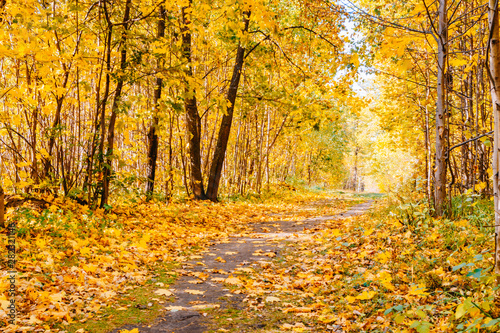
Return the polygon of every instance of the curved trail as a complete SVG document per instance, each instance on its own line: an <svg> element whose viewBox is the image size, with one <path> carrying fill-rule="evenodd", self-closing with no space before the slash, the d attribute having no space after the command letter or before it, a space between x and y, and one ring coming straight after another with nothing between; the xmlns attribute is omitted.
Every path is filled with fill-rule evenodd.
<svg viewBox="0 0 500 333"><path fill-rule="evenodd" d="M207 320L201 310L213 307L223 307L242 308L244 295L230 293L229 289L224 286L223 280L239 269L261 265L271 258L280 255L281 250L285 245L285 241L299 241L305 237L311 237L312 233L321 229L321 224L328 220L345 218L363 214L370 208L372 200L355 206L342 213L331 216L324 216L298 221L276 221L261 223L257 223L253 225L256 232L245 238L232 238L213 245L206 251L196 258L182 264L182 269L177 270L179 278L169 289L175 297L175 301L168 304L166 314L159 318L152 324L148 326L134 325L127 325L111 332L116 333L123 329L130 330L137 327L141 333L155 333L159 332L178 333L204 333L208 328L203 324Z"/></svg>

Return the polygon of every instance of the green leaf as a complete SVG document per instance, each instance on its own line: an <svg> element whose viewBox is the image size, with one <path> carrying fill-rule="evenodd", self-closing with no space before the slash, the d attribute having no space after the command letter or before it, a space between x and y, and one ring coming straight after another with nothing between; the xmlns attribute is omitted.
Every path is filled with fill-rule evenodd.
<svg viewBox="0 0 500 333"><path fill-rule="evenodd" d="M426 333L430 332L430 328L434 325L429 322L423 321L422 323L421 321L419 327L416 328L417 332L422 333Z"/></svg>
<svg viewBox="0 0 500 333"><path fill-rule="evenodd" d="M400 324L404 322L405 318L406 317L400 314L399 314L394 317L394 321L398 324Z"/></svg>
<svg viewBox="0 0 500 333"><path fill-rule="evenodd" d="M500 324L500 318L496 318L498 319L493 319L486 323L481 326L481 328L487 328L497 325L499 322Z"/></svg>
<svg viewBox="0 0 500 333"><path fill-rule="evenodd" d="M459 304L456 310L455 317L457 319L458 319L465 315L467 312L467 310L464 304Z"/></svg>
<svg viewBox="0 0 500 333"><path fill-rule="evenodd" d="M458 319L462 317L467 313L469 309L473 307L473 305L470 298L467 298L464 303L461 304L457 306L455 316L456 319Z"/></svg>
<svg viewBox="0 0 500 333"><path fill-rule="evenodd" d="M468 273L467 274L466 276L469 277L480 278L482 274L482 270L484 269L479 268L475 269L475 270Z"/></svg>
<svg viewBox="0 0 500 333"><path fill-rule="evenodd" d="M458 265L453 267L452 270L453 271L459 270L460 269L466 266L468 264L466 263L462 263Z"/></svg>
<svg viewBox="0 0 500 333"><path fill-rule="evenodd" d="M416 315L420 317L421 319L425 319L427 316L424 311L420 310L417 310L416 313Z"/></svg>

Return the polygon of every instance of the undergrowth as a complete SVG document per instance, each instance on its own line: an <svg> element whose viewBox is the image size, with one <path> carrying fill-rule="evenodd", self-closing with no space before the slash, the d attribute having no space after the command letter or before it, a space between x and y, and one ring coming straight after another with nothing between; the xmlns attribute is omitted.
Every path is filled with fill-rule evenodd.
<svg viewBox="0 0 500 333"><path fill-rule="evenodd" d="M392 196L376 204L371 214L327 222L323 231L299 242L288 244L286 253L247 278L244 283L248 306L242 316L267 324L259 332L287 330L298 331L393 332L498 332L500 321L499 307L495 298L497 288L492 270L494 247L492 229L487 226L492 224L492 203L487 199L456 198L453 202L454 215L450 218L434 218L424 197L415 193L405 196Z"/></svg>

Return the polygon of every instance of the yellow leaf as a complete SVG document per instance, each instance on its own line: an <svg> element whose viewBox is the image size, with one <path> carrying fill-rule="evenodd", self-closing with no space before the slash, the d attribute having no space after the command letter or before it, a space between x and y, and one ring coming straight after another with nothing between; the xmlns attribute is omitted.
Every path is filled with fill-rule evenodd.
<svg viewBox="0 0 500 333"><path fill-rule="evenodd" d="M375 291L371 291L367 292L366 291L355 297L360 300L365 300L372 299L376 294L376 292Z"/></svg>
<svg viewBox="0 0 500 333"><path fill-rule="evenodd" d="M331 230L331 235L334 237L340 236L341 234L340 230L338 229L335 229Z"/></svg>
<svg viewBox="0 0 500 333"><path fill-rule="evenodd" d="M267 296L265 300L267 303L271 303L278 302L281 300L278 298L273 296L269 296L268 297Z"/></svg>
<svg viewBox="0 0 500 333"><path fill-rule="evenodd" d="M368 236L372 234L374 231L373 227L372 229L365 230L364 235L364 236Z"/></svg>
<svg viewBox="0 0 500 333"><path fill-rule="evenodd" d="M188 283L193 284L200 284L204 282L200 280L199 280L189 280Z"/></svg>
<svg viewBox="0 0 500 333"><path fill-rule="evenodd" d="M60 302L64 296L65 294L64 292L60 292L60 293L53 294L48 297L52 300L53 303Z"/></svg>
<svg viewBox="0 0 500 333"><path fill-rule="evenodd" d="M247 267L240 267L235 269L238 271L239 271L247 273L252 273L255 271L251 268Z"/></svg>
<svg viewBox="0 0 500 333"><path fill-rule="evenodd" d="M87 247L83 247L85 248L81 248L80 251L80 252L82 255L91 254L91 249Z"/></svg>
<svg viewBox="0 0 500 333"><path fill-rule="evenodd" d="M41 155L46 158L49 158L50 156L46 149L45 148L41 148L40 151Z"/></svg>
<svg viewBox="0 0 500 333"><path fill-rule="evenodd" d="M231 276L230 276L224 280L224 282L229 284L236 285L241 285L242 283L242 282L239 278Z"/></svg>
<svg viewBox="0 0 500 333"><path fill-rule="evenodd" d="M174 311L172 312L184 310L185 308L181 306L167 306L165 309L169 311Z"/></svg>
<svg viewBox="0 0 500 333"><path fill-rule="evenodd" d="M355 302L357 298L352 296L346 296L345 298L348 302L349 303L353 303Z"/></svg>
<svg viewBox="0 0 500 333"><path fill-rule="evenodd" d="M28 166L31 165L31 162L27 161L24 162L23 162L16 164L16 165L21 168L22 167Z"/></svg>
<svg viewBox="0 0 500 333"><path fill-rule="evenodd" d="M172 296L173 294L169 290L163 289L159 289L154 292L154 293L158 295L163 295L169 297L167 296Z"/></svg>
<svg viewBox="0 0 500 333"><path fill-rule="evenodd" d="M322 323L327 324L329 324L337 320L337 318L335 316L331 315L323 315L319 317L318 320L319 321Z"/></svg>
<svg viewBox="0 0 500 333"><path fill-rule="evenodd" d="M28 321L28 323L34 325L32 324L37 324L42 323L42 321L38 319L37 319L36 315L31 315Z"/></svg>
<svg viewBox="0 0 500 333"><path fill-rule="evenodd" d="M220 308L220 305L218 304L197 304L199 305L194 305L190 308L197 310L209 309L213 309Z"/></svg>
<svg viewBox="0 0 500 333"><path fill-rule="evenodd" d="M216 277L215 278L211 278L211 281L218 282L224 282L225 280L224 278Z"/></svg>
<svg viewBox="0 0 500 333"><path fill-rule="evenodd" d="M97 268L96 266L89 264L90 265L85 264L83 267L83 269L87 272L92 272L92 273L96 272Z"/></svg>
<svg viewBox="0 0 500 333"><path fill-rule="evenodd" d="M472 303L470 298L467 298L463 304L458 305L455 313L455 318L458 319L464 316L470 309L474 307Z"/></svg>
<svg viewBox="0 0 500 333"><path fill-rule="evenodd" d="M183 290L187 293L194 295L200 295L204 294L204 291L195 290L189 289L185 289L187 290Z"/></svg>
<svg viewBox="0 0 500 333"><path fill-rule="evenodd" d="M425 292L426 290L425 284L420 284L418 285L413 285L412 284L411 289L408 294L408 295L425 296L429 294Z"/></svg>
<svg viewBox="0 0 500 333"><path fill-rule="evenodd" d="M283 313L308 313L312 311L314 309L310 307L295 307L293 308L288 308L283 310Z"/></svg>
<svg viewBox="0 0 500 333"><path fill-rule="evenodd" d="M458 319L465 315L465 314L467 311L464 305L465 304L460 304L460 306L459 304L456 310L455 317L457 319Z"/></svg>

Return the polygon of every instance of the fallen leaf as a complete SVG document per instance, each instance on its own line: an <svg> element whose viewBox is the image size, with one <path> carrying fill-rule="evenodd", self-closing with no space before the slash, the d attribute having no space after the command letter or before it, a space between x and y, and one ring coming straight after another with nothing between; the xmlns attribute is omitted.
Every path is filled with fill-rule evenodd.
<svg viewBox="0 0 500 333"><path fill-rule="evenodd" d="M207 309L211 309L220 308L220 305L218 304L198 304L200 305L195 305L190 308L197 310Z"/></svg>
<svg viewBox="0 0 500 333"><path fill-rule="evenodd" d="M168 311L174 312L184 310L185 308L181 306L168 306L164 308Z"/></svg>
<svg viewBox="0 0 500 333"><path fill-rule="evenodd" d="M154 292L154 293L158 295L163 295L169 297L167 296L172 296L173 294L169 290L163 289L159 289Z"/></svg>
<svg viewBox="0 0 500 333"><path fill-rule="evenodd" d="M224 280L225 283L233 285L241 285L242 283L242 282L239 278L231 276L230 276Z"/></svg>
<svg viewBox="0 0 500 333"><path fill-rule="evenodd" d="M251 268L247 267L239 267L235 269L238 271L239 271L247 273L252 273L255 271Z"/></svg>
<svg viewBox="0 0 500 333"><path fill-rule="evenodd" d="M187 293L194 295L200 295L204 294L204 291L195 290L189 289L185 289L187 290L183 290Z"/></svg>
<svg viewBox="0 0 500 333"><path fill-rule="evenodd" d="M199 280L189 280L188 283L193 284L200 284L204 282L200 280Z"/></svg>
<svg viewBox="0 0 500 333"><path fill-rule="evenodd" d="M283 310L283 313L308 313L314 310L310 307L295 307L293 308L288 308Z"/></svg>
<svg viewBox="0 0 500 333"><path fill-rule="evenodd" d="M365 300L372 299L377 293L375 291L371 291L367 292L368 291L364 291L364 292L357 296L356 298L360 300Z"/></svg>
<svg viewBox="0 0 500 333"><path fill-rule="evenodd" d="M271 303L278 302L281 300L278 298L273 296L269 296L268 297L267 296L265 300L267 303Z"/></svg>
<svg viewBox="0 0 500 333"><path fill-rule="evenodd" d="M218 282L224 282L225 280L224 278L216 277L215 278L211 278L211 281Z"/></svg>
<svg viewBox="0 0 500 333"><path fill-rule="evenodd" d="M196 259L203 259L203 257L199 255L191 255L189 258L193 260Z"/></svg>

